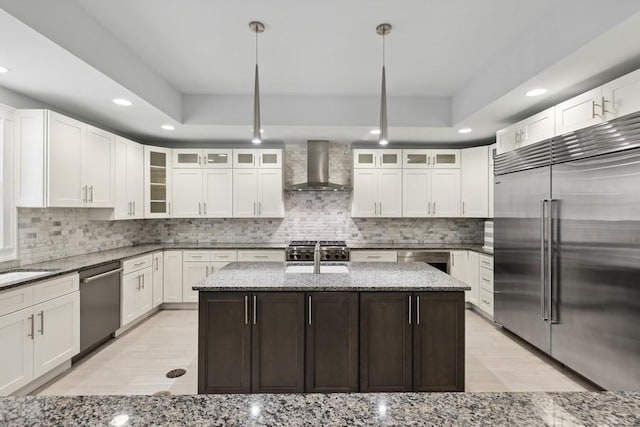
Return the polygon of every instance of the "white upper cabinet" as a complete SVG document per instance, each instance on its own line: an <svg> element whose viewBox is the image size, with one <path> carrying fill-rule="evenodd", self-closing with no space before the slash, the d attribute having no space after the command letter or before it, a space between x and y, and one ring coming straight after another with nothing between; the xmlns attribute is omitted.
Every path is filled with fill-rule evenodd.
<svg viewBox="0 0 640 427"><path fill-rule="evenodd" d="M432 171L431 208L432 217L459 217L461 211L460 207L461 203L460 198L460 169L441 169Z"/></svg>
<svg viewBox="0 0 640 427"><path fill-rule="evenodd" d="M256 169L235 169L233 172L233 217L257 217L258 184L258 173Z"/></svg>
<svg viewBox="0 0 640 427"><path fill-rule="evenodd" d="M521 129L519 145L521 146L526 146L551 138L555 135L555 106L543 111L522 121L516 126Z"/></svg>
<svg viewBox="0 0 640 427"><path fill-rule="evenodd" d="M258 217L269 217L273 218L284 217L283 181L282 173L282 169L260 169L258 172Z"/></svg>
<svg viewBox="0 0 640 427"><path fill-rule="evenodd" d="M203 174L201 169L173 169L173 176L173 217L178 218L191 218L203 216Z"/></svg>
<svg viewBox="0 0 640 427"><path fill-rule="evenodd" d="M378 208L377 212L379 217L402 217L402 202L403 198L402 185L402 169L384 169L378 171Z"/></svg>
<svg viewBox="0 0 640 427"><path fill-rule="evenodd" d="M233 217L284 217L283 179L282 172L282 149L238 149L233 151L234 161L233 180L232 184L233 190Z"/></svg>
<svg viewBox="0 0 640 427"><path fill-rule="evenodd" d="M369 168L384 168L395 169L402 168L402 150L396 149L353 149L354 169Z"/></svg>
<svg viewBox="0 0 640 427"><path fill-rule="evenodd" d="M259 149L257 156L258 162L257 167L263 169L282 169L282 149Z"/></svg>
<svg viewBox="0 0 640 427"><path fill-rule="evenodd" d="M257 150L253 149L234 149L233 152L234 161L233 159L233 167L236 169L244 168L247 169L255 169L258 165L258 161Z"/></svg>
<svg viewBox="0 0 640 427"><path fill-rule="evenodd" d="M427 169L405 169L403 172L403 191L405 196L403 199L403 217L424 217L431 216L431 189L432 171Z"/></svg>
<svg viewBox="0 0 640 427"><path fill-rule="evenodd" d="M402 169L356 169L354 172L354 179L352 209L352 217L402 217Z"/></svg>
<svg viewBox="0 0 640 427"><path fill-rule="evenodd" d="M468 217L486 218L488 215L488 197L489 169L488 154L489 150L487 146L469 148L461 150L461 201L462 203L461 216Z"/></svg>
<svg viewBox="0 0 640 427"><path fill-rule="evenodd" d="M617 118L628 114L640 111L640 70L638 70L606 84L602 88L602 95L604 99L604 111L606 120Z"/></svg>
<svg viewBox="0 0 640 427"><path fill-rule="evenodd" d="M46 110L17 110L16 115L17 145L18 161L20 168L18 205L25 207L91 207L112 208L115 204L115 136L109 133L54 112Z"/></svg>
<svg viewBox="0 0 640 427"><path fill-rule="evenodd" d="M173 169L186 168L231 168L233 164L232 161L232 149L173 149Z"/></svg>
<svg viewBox="0 0 640 427"><path fill-rule="evenodd" d="M518 126L513 125L506 128L497 131L496 136L497 154L502 154L516 149L520 147L519 141L522 136L521 132Z"/></svg>
<svg viewBox="0 0 640 427"><path fill-rule="evenodd" d="M172 149L158 147L144 146L144 218L168 218L172 216L171 196L172 184L171 164L172 162Z"/></svg>
<svg viewBox="0 0 640 427"><path fill-rule="evenodd" d="M489 146L488 155L489 159L488 191L488 217L493 219L494 215L494 156L497 151L497 147L495 143Z"/></svg>
<svg viewBox="0 0 640 427"><path fill-rule="evenodd" d="M603 122L603 103L602 88L599 87L570 99L555 106L556 124L556 134L560 135L597 124Z"/></svg>
<svg viewBox="0 0 640 427"><path fill-rule="evenodd" d="M203 153L201 149L174 149L172 154L173 162L173 169L184 168L197 168L203 166Z"/></svg>
<svg viewBox="0 0 640 427"><path fill-rule="evenodd" d="M217 168L228 169L232 168L233 164L233 155L231 149L204 149L203 152L203 162L205 168Z"/></svg>
<svg viewBox="0 0 640 427"><path fill-rule="evenodd" d="M412 168L416 169L431 168L460 168L460 150L440 149L431 150L423 149L405 149L403 152L403 167L406 169Z"/></svg>
<svg viewBox="0 0 640 427"><path fill-rule="evenodd" d="M115 193L115 206L113 211L109 212L108 218L103 218L101 210L99 210L91 217L97 219L110 219L115 220L144 218L144 149L142 145L118 136L115 139L114 161L115 165L114 183Z"/></svg>
<svg viewBox="0 0 640 427"><path fill-rule="evenodd" d="M215 217L232 217L233 211L233 169L217 169L215 170L208 170L203 172L203 192L204 216L212 218Z"/></svg>

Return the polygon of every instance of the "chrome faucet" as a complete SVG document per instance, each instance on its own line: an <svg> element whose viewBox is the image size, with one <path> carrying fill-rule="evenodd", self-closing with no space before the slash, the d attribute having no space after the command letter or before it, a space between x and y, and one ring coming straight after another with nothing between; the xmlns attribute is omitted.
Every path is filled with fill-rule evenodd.
<svg viewBox="0 0 640 427"><path fill-rule="evenodd" d="M315 246L314 253L314 274L320 274L320 242L318 241Z"/></svg>

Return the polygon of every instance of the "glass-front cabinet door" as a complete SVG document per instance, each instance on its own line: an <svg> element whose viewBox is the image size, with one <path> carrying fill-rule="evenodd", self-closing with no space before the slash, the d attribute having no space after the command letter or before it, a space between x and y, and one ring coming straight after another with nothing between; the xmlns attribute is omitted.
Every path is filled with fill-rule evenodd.
<svg viewBox="0 0 640 427"><path fill-rule="evenodd" d="M441 169L454 168L460 168L460 150L450 150L445 149L441 150L432 150L432 167Z"/></svg>
<svg viewBox="0 0 640 427"><path fill-rule="evenodd" d="M402 167L402 150L387 149L383 150L378 150L377 155L378 159L377 163L379 168L387 168L396 169Z"/></svg>
<svg viewBox="0 0 640 427"><path fill-rule="evenodd" d="M430 155L431 151L422 149L415 149L409 150L405 149L403 152L403 165L405 169L412 169L410 168L418 169L427 168L430 164Z"/></svg>
<svg viewBox="0 0 640 427"><path fill-rule="evenodd" d="M257 155L259 150L251 149L235 149L233 151L234 159L233 163L233 167L238 169L241 168L247 169L256 168L258 164Z"/></svg>
<svg viewBox="0 0 640 427"><path fill-rule="evenodd" d="M258 152L258 167L264 169L278 169L282 167L282 149L259 149Z"/></svg>
<svg viewBox="0 0 640 427"><path fill-rule="evenodd" d="M171 166L172 160L171 149L158 147L144 146L145 168L145 218L164 218L171 217Z"/></svg>
<svg viewBox="0 0 640 427"><path fill-rule="evenodd" d="M208 149L203 151L203 159L204 167L209 168L232 168L233 162L233 157L231 149Z"/></svg>
<svg viewBox="0 0 640 427"><path fill-rule="evenodd" d="M197 168L203 166L203 154L202 150L196 149L173 149L173 168Z"/></svg>
<svg viewBox="0 0 640 427"><path fill-rule="evenodd" d="M354 163L353 167L357 169L358 168L366 168L368 169L376 167L377 161L376 163L377 150L360 149L353 150L354 159Z"/></svg>

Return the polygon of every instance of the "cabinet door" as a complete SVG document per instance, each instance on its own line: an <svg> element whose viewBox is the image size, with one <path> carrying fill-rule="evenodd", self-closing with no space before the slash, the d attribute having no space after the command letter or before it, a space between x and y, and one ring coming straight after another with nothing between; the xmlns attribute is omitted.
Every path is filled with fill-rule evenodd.
<svg viewBox="0 0 640 427"><path fill-rule="evenodd" d="M116 137L114 144L115 148L114 149L115 167L116 171L114 176L115 194L114 215L114 219L129 219L131 216L131 208L130 199L128 199L127 188L127 175L128 169L127 154L129 141L120 137Z"/></svg>
<svg viewBox="0 0 640 427"><path fill-rule="evenodd" d="M249 317L250 294L235 292L202 292L199 303L199 325L198 332L199 338L198 367L198 393L249 393L251 389L251 323Z"/></svg>
<svg viewBox="0 0 640 427"><path fill-rule="evenodd" d="M377 167L382 168L398 169L402 168L403 157L402 156L402 150L385 149L383 150L379 150L377 154Z"/></svg>
<svg viewBox="0 0 640 427"><path fill-rule="evenodd" d="M449 274L453 277L465 283L469 283L468 272L468 262L467 251L451 251L450 254L451 259L450 262L450 270Z"/></svg>
<svg viewBox="0 0 640 427"><path fill-rule="evenodd" d="M355 149L353 151L354 161L353 165L354 169L363 168L367 169L377 168L377 150L365 149Z"/></svg>
<svg viewBox="0 0 640 427"><path fill-rule="evenodd" d="M305 391L321 393L332 392L358 392L358 326L359 316L358 293L330 292L318 292L307 295L307 328L306 351L306 384Z"/></svg>
<svg viewBox="0 0 640 427"><path fill-rule="evenodd" d="M198 302L198 292L191 288L197 284L206 277L209 272L209 263L203 262L183 262L183 288L182 292L183 298L183 302Z"/></svg>
<svg viewBox="0 0 640 427"><path fill-rule="evenodd" d="M204 172L204 198L203 215L207 217L217 217L228 218L232 217L233 211L233 169L215 169L213 170L208 170Z"/></svg>
<svg viewBox="0 0 640 427"><path fill-rule="evenodd" d="M406 197L403 197L403 217L425 217L431 214L430 208L431 192L431 171L427 169L405 169L403 172L403 193Z"/></svg>
<svg viewBox="0 0 640 427"><path fill-rule="evenodd" d="M431 150L431 160L430 165L434 168L439 169L460 168L460 150Z"/></svg>
<svg viewBox="0 0 640 427"><path fill-rule="evenodd" d="M121 327L126 325L138 317L138 296L141 286L142 276L139 271L131 273L122 276L121 291Z"/></svg>
<svg viewBox="0 0 640 427"><path fill-rule="evenodd" d="M138 272L141 277L141 282L140 289L138 294L137 307L137 317L149 312L153 307L153 291L152 268L146 268Z"/></svg>
<svg viewBox="0 0 640 427"><path fill-rule="evenodd" d="M132 218L140 219L144 217L144 149L141 144L130 142L127 147L127 198L131 203Z"/></svg>
<svg viewBox="0 0 640 427"><path fill-rule="evenodd" d="M401 169L386 169L378 171L378 217L401 217L402 213L403 193L402 188L403 178Z"/></svg>
<svg viewBox="0 0 640 427"><path fill-rule="evenodd" d="M353 173L354 178L352 208L352 217L373 217L377 216L378 206L378 174L376 169L356 169Z"/></svg>
<svg viewBox="0 0 640 427"><path fill-rule="evenodd" d="M0 317L0 352L0 396L6 396L27 384L34 378L33 367L34 341L33 337L34 331L34 310L30 307L25 309Z"/></svg>
<svg viewBox="0 0 640 427"><path fill-rule="evenodd" d="M461 150L461 196L462 208L461 212L463 217L487 218L488 214L488 175L489 171L488 154L488 147L484 146L465 149Z"/></svg>
<svg viewBox="0 0 640 427"><path fill-rule="evenodd" d="M254 293L254 313L252 329L252 385L251 389L253 393L292 393L304 391L304 326L305 322L304 293L271 292L273 293Z"/></svg>
<svg viewBox="0 0 640 427"><path fill-rule="evenodd" d="M604 99L605 118L608 120L640 111L640 69L606 84L602 88L602 95Z"/></svg>
<svg viewBox="0 0 640 427"><path fill-rule="evenodd" d="M520 124L523 131L521 146L526 146L551 138L555 135L555 107L550 108L524 120Z"/></svg>
<svg viewBox="0 0 640 427"><path fill-rule="evenodd" d="M79 291L56 298L34 306L35 320L34 361L34 376L38 377L63 363L79 353L80 343L80 304Z"/></svg>
<svg viewBox="0 0 640 427"><path fill-rule="evenodd" d="M114 176L115 175L114 148L115 135L94 127L87 125L86 137L83 144L82 179L82 184L88 186L87 206L99 208L114 207L115 201Z"/></svg>
<svg viewBox="0 0 640 427"><path fill-rule="evenodd" d="M81 176L82 164L83 142L85 130L85 124L53 112L49 112L49 130L48 134L49 144L49 186L48 205L52 207L81 207L85 205L86 194L83 190L82 175Z"/></svg>
<svg viewBox="0 0 640 427"><path fill-rule="evenodd" d="M471 290L466 292L466 300L477 306L479 305L479 289L480 285L479 268L479 255L477 252L469 251L467 253L467 282L471 288Z"/></svg>
<svg viewBox="0 0 640 427"><path fill-rule="evenodd" d="M204 166L207 168L224 169L231 169L233 165L233 155L231 149L208 149L203 151Z"/></svg>
<svg viewBox="0 0 640 427"><path fill-rule="evenodd" d="M201 169L175 169L173 172L173 217L182 218L190 218L201 217L203 214L203 174Z"/></svg>
<svg viewBox="0 0 640 427"><path fill-rule="evenodd" d="M258 173L256 169L234 169L233 184L233 217L257 217L258 184Z"/></svg>
<svg viewBox="0 0 640 427"><path fill-rule="evenodd" d="M496 144L489 145L489 153L488 151L489 159L489 164L488 187L488 217L493 219L494 215L494 184L495 186L494 177L494 157L496 154L497 149Z"/></svg>
<svg viewBox="0 0 640 427"><path fill-rule="evenodd" d="M251 149L234 149L233 152L234 159L233 164L234 169L255 169L258 165L257 150Z"/></svg>
<svg viewBox="0 0 640 427"><path fill-rule="evenodd" d="M145 200L144 215L145 218L166 218L171 216L171 170L170 166L171 162L171 150L165 148L144 146L145 161L144 178L145 187L144 196Z"/></svg>
<svg viewBox="0 0 640 427"><path fill-rule="evenodd" d="M597 88L568 100L555 106L555 112L556 118L555 122L556 130L556 135L561 135L573 131L591 126L602 122L603 118L601 109L602 101L602 88Z"/></svg>
<svg viewBox="0 0 640 427"><path fill-rule="evenodd" d="M158 306L163 303L164 271L164 259L162 251L157 253L153 254L152 263L152 282L153 306L154 308Z"/></svg>
<svg viewBox="0 0 640 427"><path fill-rule="evenodd" d="M282 169L263 169L258 171L258 216L263 217L269 217L273 218L284 217L284 209L283 190L282 173Z"/></svg>
<svg viewBox="0 0 640 427"><path fill-rule="evenodd" d="M431 204L432 215L438 217L460 217L460 207L461 203L460 198L460 169L442 169L442 170L432 170L432 181L431 194L432 206Z"/></svg>
<svg viewBox="0 0 640 427"><path fill-rule="evenodd" d="M519 147L516 138L516 128L513 126L506 128L499 131L496 134L497 154L502 154L514 150Z"/></svg>
<svg viewBox="0 0 640 427"><path fill-rule="evenodd" d="M182 302L182 285L183 279L182 275L183 265L183 255L182 251L165 251L163 254L164 269L163 276L164 281L163 286L163 301L166 303Z"/></svg>
<svg viewBox="0 0 640 427"><path fill-rule="evenodd" d="M464 323L464 300L461 292L425 292L415 294L416 308L415 322L413 329L413 390L417 392L436 391L464 391L464 336L465 332Z"/></svg>
<svg viewBox="0 0 640 427"><path fill-rule="evenodd" d="M381 392L412 391L412 351L411 334L412 328L410 314L411 294L404 292L391 292L379 293L368 292L360 294L360 392Z"/></svg>
<svg viewBox="0 0 640 427"><path fill-rule="evenodd" d="M404 149L403 152L403 165L404 169L409 169L414 168L423 169L428 167L430 159L429 157L431 152L430 150L418 149L408 150Z"/></svg>
<svg viewBox="0 0 640 427"><path fill-rule="evenodd" d="M202 167L204 163L203 154L202 150L196 149L174 149L172 159L173 157L173 168L175 169L186 168L190 169Z"/></svg>
<svg viewBox="0 0 640 427"><path fill-rule="evenodd" d="M258 155L258 168L275 169L282 169L282 149L261 149L257 151Z"/></svg>

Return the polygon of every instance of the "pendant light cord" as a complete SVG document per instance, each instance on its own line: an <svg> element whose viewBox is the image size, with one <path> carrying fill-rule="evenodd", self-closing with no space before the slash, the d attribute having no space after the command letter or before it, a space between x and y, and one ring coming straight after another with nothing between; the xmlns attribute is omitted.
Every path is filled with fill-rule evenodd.
<svg viewBox="0 0 640 427"><path fill-rule="evenodd" d="M257 66L258 64L258 31L255 31L255 62Z"/></svg>
<svg viewBox="0 0 640 427"><path fill-rule="evenodd" d="M385 47L386 31L383 31L382 40L382 62L383 68L385 65Z"/></svg>

